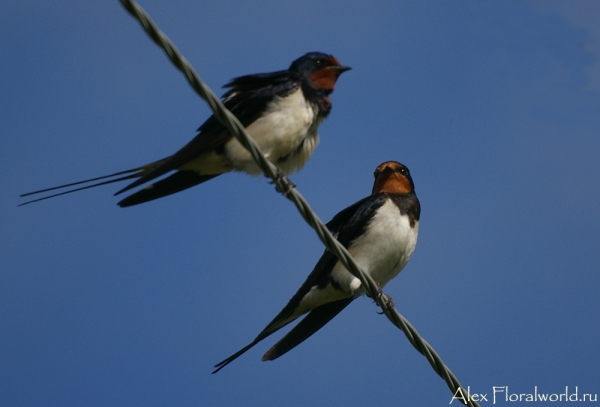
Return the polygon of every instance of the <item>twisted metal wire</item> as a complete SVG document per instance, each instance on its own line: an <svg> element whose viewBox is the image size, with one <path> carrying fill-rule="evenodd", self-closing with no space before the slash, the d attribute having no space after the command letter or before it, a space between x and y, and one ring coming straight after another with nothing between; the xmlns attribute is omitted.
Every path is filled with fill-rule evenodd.
<svg viewBox="0 0 600 407"><path fill-rule="evenodd" d="M456 377L445 365L433 348L421 337L413 326L395 309L391 298L382 292L378 284L356 264L347 249L334 238L325 225L314 212L301 194L295 189L295 185L272 163L266 158L257 144L246 132L239 120L223 105L221 101L199 77L195 71L170 40L155 24L143 9L134 0L119 0L125 9L138 20L146 32L155 43L164 50L170 60L185 76L191 86L201 98L206 101L216 117L250 153L254 161L261 169L266 176L272 179L278 191L293 202L303 218L316 232L319 238L329 251L334 253L347 270L360 280L368 296L375 300L377 304L390 321L404 333L409 341L418 352L425 356L434 370L447 384L454 396L460 388L463 395L468 395L467 391L460 383ZM478 403L468 398L466 405L473 407L479 407Z"/></svg>

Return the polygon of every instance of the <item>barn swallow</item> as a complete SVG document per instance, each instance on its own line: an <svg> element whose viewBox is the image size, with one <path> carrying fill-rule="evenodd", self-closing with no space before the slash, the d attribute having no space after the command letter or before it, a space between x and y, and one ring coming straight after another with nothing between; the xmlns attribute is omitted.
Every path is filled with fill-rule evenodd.
<svg viewBox="0 0 600 407"><path fill-rule="evenodd" d="M319 141L317 127L329 114L332 106L329 96L334 90L335 83L341 74L351 68L340 64L332 55L316 52L310 52L292 62L289 69L269 73L253 74L234 78L224 86L227 90L223 97L223 103L238 119L258 144L267 157L284 173L288 174L301 169L309 158ZM116 196L173 171L171 175L152 184L121 200L117 205L125 207L142 203L181 191L209 180L225 172L238 171L254 175L262 173L247 151L212 114L199 128L197 136L173 155L139 167L104 176L23 194L21 197L77 186L72 189L29 201L22 205L85 189L130 179L138 178L115 194Z"/></svg>
<svg viewBox="0 0 600 407"><path fill-rule="evenodd" d="M398 274L411 258L417 242L420 208L420 203L415 193L413 181L407 167L397 162L389 161L378 166L374 172L375 178L372 194L341 211L326 225L332 234L350 253L356 262L382 287ZM264 339L301 316L308 313L296 326L264 354L263 361L276 359L300 344L322 327L340 312L356 298L365 293L360 281L344 268L335 255L326 249L325 251L304 283L281 311L252 342L231 356L217 364L213 373L217 372Z"/></svg>

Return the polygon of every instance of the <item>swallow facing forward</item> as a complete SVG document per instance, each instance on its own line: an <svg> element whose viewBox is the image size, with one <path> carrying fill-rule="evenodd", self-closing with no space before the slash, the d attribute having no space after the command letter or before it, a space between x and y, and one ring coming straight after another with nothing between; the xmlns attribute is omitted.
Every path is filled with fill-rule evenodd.
<svg viewBox="0 0 600 407"><path fill-rule="evenodd" d="M339 76L351 68L341 65L333 56L317 52L311 52L295 60L287 70L236 77L223 87L230 89L223 95L223 103L238 119L258 144L268 158L287 174L301 169L309 158L319 141L317 127L330 112L331 104L329 97ZM260 173L260 169L255 165L247 151L213 115L199 127L197 136L173 155L143 166L104 176L23 194L22 197L85 184L86 185L26 202L22 205L81 190L134 178L139 178L116 193L117 195L174 171L171 175L152 184L121 200L118 204L122 207L132 206L178 192L209 180L225 172L240 171L255 175Z"/></svg>
<svg viewBox="0 0 600 407"><path fill-rule="evenodd" d="M359 201L338 213L326 226L341 244L346 247L357 263L382 287L398 274L411 258L417 242L420 206L408 168L398 162L390 161L378 166L375 171L375 181L371 195ZM261 341L304 314L309 313L292 330L264 354L263 361L276 359L301 343L327 323L356 298L365 293L360 281L345 269L334 254L326 250L304 283L283 309L252 342L231 356L216 365L215 373L230 363Z"/></svg>

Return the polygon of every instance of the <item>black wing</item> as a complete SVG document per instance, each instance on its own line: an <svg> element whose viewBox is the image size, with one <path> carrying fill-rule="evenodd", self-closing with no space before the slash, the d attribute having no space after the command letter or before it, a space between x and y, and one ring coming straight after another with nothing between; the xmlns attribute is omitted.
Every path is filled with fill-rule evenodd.
<svg viewBox="0 0 600 407"><path fill-rule="evenodd" d="M326 224L329 230L344 247L348 248L352 241L363 232L374 211L383 204L383 200L373 199L377 196L369 196L344 209L334 216L331 221ZM325 287L330 281L331 272L339 259L326 248L323 254L305 281L283 309L267 326L259 336L268 332L270 334L283 327L281 326L274 330L270 331L275 325L291 316L300 302L313 287Z"/></svg>
<svg viewBox="0 0 600 407"><path fill-rule="evenodd" d="M355 299L353 297L343 299L325 304L313 310L305 317L289 332L263 355L262 361L274 360L286 353L310 337L338 314Z"/></svg>
<svg viewBox="0 0 600 407"><path fill-rule="evenodd" d="M299 289L281 311L263 330L252 342L231 356L215 365L216 369L213 373L217 372L264 339L293 321L282 322L291 317L300 302L313 287L324 287L330 283L331 272L338 260L337 256L326 249L310 274ZM363 199L339 212L327 223L327 227L343 246L348 248L355 239L363 233L374 213L385 202L386 196L378 194ZM344 309L354 298L350 297L314 308L307 316L264 355L263 360L272 360L289 351L309 337Z"/></svg>
<svg viewBox="0 0 600 407"><path fill-rule="evenodd" d="M275 95L283 97L289 94L299 87L299 81L291 80L290 74L286 70L271 73L242 76L234 79L223 87L231 88L223 97L225 107L232 112L245 128L256 120L266 109L268 104ZM169 158L160 166L119 191L116 195L136 187L178 168L197 157L213 150L229 141L232 136L226 128L215 116L211 115L198 129L199 134ZM189 186L195 185L200 182L196 182Z"/></svg>

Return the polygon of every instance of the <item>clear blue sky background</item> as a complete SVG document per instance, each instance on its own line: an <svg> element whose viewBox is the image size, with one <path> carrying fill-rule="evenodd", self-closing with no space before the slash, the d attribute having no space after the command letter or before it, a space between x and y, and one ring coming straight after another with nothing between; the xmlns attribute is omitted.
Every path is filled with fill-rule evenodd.
<svg viewBox="0 0 600 407"><path fill-rule="evenodd" d="M210 375L213 365L253 339L295 292L323 251L321 244L293 207L264 179L234 173L168 198L124 210L116 206L115 185L18 208L20 193L125 169L169 155L191 139L210 111L118 2L50 2L5 0L0 7L0 78L0 173L0 406L166 406L447 405L452 394L426 361L368 299L358 300L313 337L274 363L260 363L260 357L280 335L266 340L217 375ZM418 247L408 267L385 288L399 310L431 344L464 385L491 398L492 386L509 386L509 393L548 392L600 393L599 265L600 261L600 1L306 1L145 1L140 3L216 92L232 77L287 68L291 61L308 51L329 52L354 69L341 77L333 97L333 112L320 128L321 144L303 171L290 177L324 221L371 191L373 169L383 161L398 160L411 168L423 209Z"/></svg>

